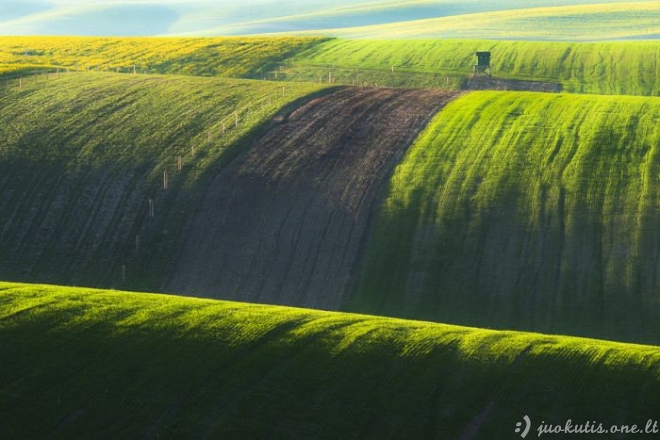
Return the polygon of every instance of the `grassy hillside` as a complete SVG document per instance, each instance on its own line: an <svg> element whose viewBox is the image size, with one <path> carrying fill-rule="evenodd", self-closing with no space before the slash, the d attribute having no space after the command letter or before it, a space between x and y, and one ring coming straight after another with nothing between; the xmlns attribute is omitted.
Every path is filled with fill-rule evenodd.
<svg viewBox="0 0 660 440"><path fill-rule="evenodd" d="M2 283L0 287L0 437L5 438L84 438L93 433L95 438L428 438L509 439L525 414L532 420L532 437L540 422L562 424L570 418L575 424L593 420L606 424L644 424L657 415L657 398L660 394L660 348L527 333L504 332L365 316L147 294Z"/></svg>
<svg viewBox="0 0 660 440"><path fill-rule="evenodd" d="M462 15L489 12L548 6L572 6L589 4L601 11L609 12L609 2L622 4L622 0L500 0L496 2L479 0L356 0L317 0L313 2L278 2L263 0L246 4L232 0L218 0L211 2L203 0L174 1L168 0L152 0L147 2L113 1L92 2L35 0L4 0L0 6L0 29L6 35L113 35L117 36L192 35L241 35L308 30L319 32L325 30L335 31L339 28L404 22L401 27L409 26L408 20L448 17L460 20ZM639 2L625 3L626 10L635 10ZM634 23L645 24L644 16L635 16ZM454 26L452 30L465 32L464 27ZM532 9L531 13L534 18L542 14ZM486 20L480 19L479 25L484 26ZM438 31L437 25L430 29ZM357 32L353 28L347 32ZM498 23L496 14L493 18ZM655 0L644 0L649 3Z"/></svg>
<svg viewBox="0 0 660 440"><path fill-rule="evenodd" d="M476 51L487 50L492 52L493 76L516 79L561 82L565 91L584 93L645 95L660 96L657 79L660 75L660 42L564 43L492 41L480 40L357 40L335 39L316 45L293 57L294 67L285 71L290 77L308 80L318 78L326 82L330 70L336 81L349 83L354 80L385 85L405 85L445 87L448 75L450 89L465 86L466 77L471 74Z"/></svg>
<svg viewBox="0 0 660 440"><path fill-rule="evenodd" d="M422 133L395 171L370 243L363 282L349 310L475 325L585 335L622 340L660 342L660 258L660 179L660 102L657 98L560 95L505 92L474 92L449 104Z"/></svg>
<svg viewBox="0 0 660 440"><path fill-rule="evenodd" d="M316 86L224 79L90 73L32 77L23 81L21 88L15 80L0 89L0 225L0 276L6 280L28 280L97 286L130 286L134 289L156 289L162 281L169 261L173 260L181 231L207 186L209 177L249 140L250 136L284 106L318 90ZM164 189L164 173L167 173L167 189Z"/></svg>
<svg viewBox="0 0 660 440"><path fill-rule="evenodd" d="M471 13L458 13L447 16L439 15L405 22L405 18L383 24L355 27L346 27L306 32L312 34L322 34L354 39L358 38L385 39L420 38L489 38L513 40L558 41L602 41L622 39L660 39L660 6L657 2L647 1L622 2L607 4L590 4L581 1L559 6L557 2L546 2L529 8L530 4L519 4L520 9L507 10L509 5L497 5L500 10Z"/></svg>
<svg viewBox="0 0 660 440"><path fill-rule="evenodd" d="M338 310L348 292L352 291L362 252L381 194L399 160L420 132L443 105L457 96L454 92L375 88L343 88L302 104L252 141L230 163L214 176L188 228L162 291L197 296L332 310Z"/></svg>
<svg viewBox="0 0 660 440"><path fill-rule="evenodd" d="M322 40L316 38L294 37L266 38L113 38L91 37L0 37L0 75L28 69L50 69L95 70L131 73L134 67L140 73L179 74L209 76L260 78L275 64L303 49L308 48Z"/></svg>

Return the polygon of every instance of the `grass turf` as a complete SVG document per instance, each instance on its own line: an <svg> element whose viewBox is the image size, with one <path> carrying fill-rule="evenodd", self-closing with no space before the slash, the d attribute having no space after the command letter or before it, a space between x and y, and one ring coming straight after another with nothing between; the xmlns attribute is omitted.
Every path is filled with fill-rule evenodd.
<svg viewBox="0 0 660 440"><path fill-rule="evenodd" d="M3 220L0 232L0 275L6 280L35 280L43 282L152 290L158 289L176 252L181 233L214 172L228 160L265 124L284 107L320 90L319 86L230 79L91 73L42 76L23 80L22 88L16 80L0 91L0 110L3 123L0 128L0 216ZM164 172L168 187L164 188Z"/></svg>
<svg viewBox="0 0 660 440"><path fill-rule="evenodd" d="M590 96L509 92L472 92L447 105L419 137L395 171L376 222L367 254L363 280L347 310L484 326L577 334L611 339L660 342L658 282L659 278L660 208L658 199L660 167L660 103L657 98Z"/></svg>
<svg viewBox="0 0 660 440"><path fill-rule="evenodd" d="M491 51L493 75L499 78L556 82L561 83L565 92L604 94L621 94L655 96L660 95L657 78L660 74L660 42L614 42L588 43L463 40L362 40L334 39L312 46L289 59L292 65L283 67L284 74L293 79L327 82L329 70L335 79L347 83L353 81L399 86L460 88L472 72L476 51Z"/></svg>
<svg viewBox="0 0 660 440"><path fill-rule="evenodd" d="M657 415L657 397L660 392L660 348L528 333L504 332L377 317L146 294L0 282L0 435L4 438L380 438L512 438L516 424L527 414L535 425L594 420L608 424L643 424Z"/></svg>

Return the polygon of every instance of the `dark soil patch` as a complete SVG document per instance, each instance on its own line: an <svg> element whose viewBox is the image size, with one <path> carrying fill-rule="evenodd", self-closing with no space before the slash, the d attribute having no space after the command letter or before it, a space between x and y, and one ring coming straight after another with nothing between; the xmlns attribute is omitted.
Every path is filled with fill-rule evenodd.
<svg viewBox="0 0 660 440"><path fill-rule="evenodd" d="M167 291L190 295L338 310L352 282L370 223L374 206L395 165L429 119L457 94L441 91L390 89L341 89L331 94L314 99L274 123L269 129L215 176L184 238L178 260L166 286Z"/></svg>

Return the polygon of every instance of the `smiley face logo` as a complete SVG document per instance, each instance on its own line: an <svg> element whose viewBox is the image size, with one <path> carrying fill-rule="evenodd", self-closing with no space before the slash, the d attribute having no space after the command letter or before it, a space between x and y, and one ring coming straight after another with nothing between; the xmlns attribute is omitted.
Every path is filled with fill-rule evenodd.
<svg viewBox="0 0 660 440"><path fill-rule="evenodd" d="M524 419L525 423L525 427L522 433L520 434L522 438L526 437L529 431L531 426L531 421L530 419L526 414L523 419ZM516 433L520 433L522 429L522 422L517 422L515 431Z"/></svg>

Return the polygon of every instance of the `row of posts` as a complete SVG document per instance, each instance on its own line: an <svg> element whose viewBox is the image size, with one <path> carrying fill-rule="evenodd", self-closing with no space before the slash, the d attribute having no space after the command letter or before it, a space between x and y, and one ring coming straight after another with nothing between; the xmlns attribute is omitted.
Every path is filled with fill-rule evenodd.
<svg viewBox="0 0 660 440"><path fill-rule="evenodd" d="M240 124L239 110L233 112L230 118L231 124L221 121L219 124L222 135L224 135L231 125L238 128ZM149 198L147 202L147 214L150 219L155 218L155 198ZM170 186L170 175L168 169L164 169L162 175L162 189L167 190ZM183 169L183 158L180 154L176 159L176 170L180 173ZM272 103L272 96L261 100L261 108L264 112L266 108L266 101L270 106ZM122 281L126 281L127 266L122 264L121 273ZM135 241L135 250L139 252L140 246L140 236L136 234ZM287 89L283 86L278 90L276 95L284 97ZM249 106L242 111L250 115L252 112L252 108ZM207 134L207 141L212 142L212 135L210 131ZM191 145L191 156L195 157L195 147Z"/></svg>

